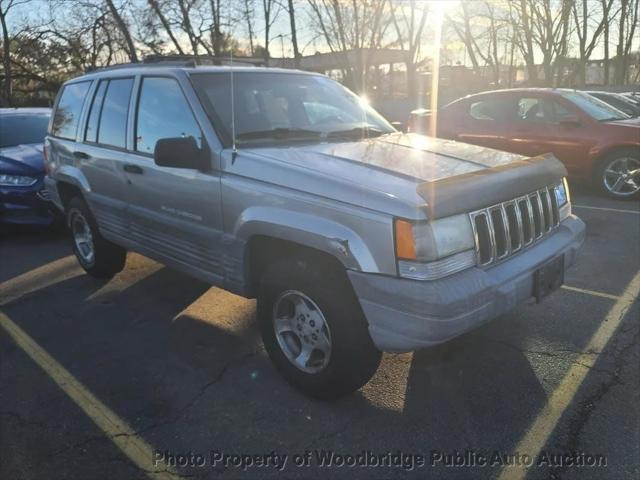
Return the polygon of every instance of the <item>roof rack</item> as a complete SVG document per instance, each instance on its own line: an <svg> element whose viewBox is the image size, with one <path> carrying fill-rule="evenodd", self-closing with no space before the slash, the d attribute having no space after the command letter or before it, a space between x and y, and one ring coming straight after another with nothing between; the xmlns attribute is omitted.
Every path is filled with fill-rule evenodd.
<svg viewBox="0 0 640 480"><path fill-rule="evenodd" d="M102 67L88 69L87 72L116 70L119 69L137 67L164 66L194 68L198 66L211 65L219 66L224 65L228 65L253 66L262 65L261 61L257 61L234 57L232 61L230 57L202 55L148 55L140 62L134 62L118 64Z"/></svg>

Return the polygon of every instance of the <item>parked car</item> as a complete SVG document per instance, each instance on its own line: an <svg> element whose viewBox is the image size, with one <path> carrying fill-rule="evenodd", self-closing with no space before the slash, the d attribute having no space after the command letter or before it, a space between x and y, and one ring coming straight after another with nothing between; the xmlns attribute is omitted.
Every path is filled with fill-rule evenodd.
<svg viewBox="0 0 640 480"><path fill-rule="evenodd" d="M0 224L13 224L47 226L54 221L54 208L43 182L44 174L43 144L50 116L50 108L1 108L0 113Z"/></svg>
<svg viewBox="0 0 640 480"><path fill-rule="evenodd" d="M629 98L617 93L597 91L589 91L588 93L633 118L640 116L640 106Z"/></svg>
<svg viewBox="0 0 640 480"><path fill-rule="evenodd" d="M572 214L563 165L550 155L531 159L479 147L397 132L362 100L326 76L289 70L250 68L169 66L158 63L102 70L67 82L58 95L52 125L45 146L48 152L48 187L55 203L66 215L74 251L81 266L92 276L109 277L122 270L129 249L240 295L257 298L257 315L264 343L273 363L291 383L308 394L330 399L350 392L365 384L377 369L383 351L402 352L428 347L451 339L507 311L534 295L539 300L562 284L565 269L573 263L584 236L584 223Z"/></svg>
<svg viewBox="0 0 640 480"><path fill-rule="evenodd" d="M571 177L581 181L589 181L607 195L617 199L637 197L640 191L640 119L632 118L607 104L583 92L563 89L514 89L488 92L468 96L448 104L438 112L436 136L475 144L529 156L551 152L564 163ZM430 112L417 112L409 119L409 131L428 132L432 116Z"/></svg>

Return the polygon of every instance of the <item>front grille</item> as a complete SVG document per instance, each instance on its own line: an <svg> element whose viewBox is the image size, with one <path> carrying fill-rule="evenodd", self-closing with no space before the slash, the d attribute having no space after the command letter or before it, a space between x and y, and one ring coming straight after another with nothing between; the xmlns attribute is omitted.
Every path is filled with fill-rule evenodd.
<svg viewBox="0 0 640 480"><path fill-rule="evenodd" d="M559 213L554 187L546 187L532 193L474 212L470 214L475 239L477 262L479 266L486 266L502 260L541 239L559 225Z"/></svg>

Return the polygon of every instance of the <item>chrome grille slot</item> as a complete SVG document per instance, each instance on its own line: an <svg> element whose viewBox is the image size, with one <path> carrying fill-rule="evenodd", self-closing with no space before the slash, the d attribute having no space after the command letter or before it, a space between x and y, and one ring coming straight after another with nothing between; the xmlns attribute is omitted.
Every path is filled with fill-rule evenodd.
<svg viewBox="0 0 640 480"><path fill-rule="evenodd" d="M540 195L542 206L542 211L544 222L543 221L544 227L544 233L548 232L553 226L553 221L551 211L551 207L548 189L544 189L540 190Z"/></svg>
<svg viewBox="0 0 640 480"><path fill-rule="evenodd" d="M558 206L558 200L556 197L556 187L553 187L549 192L549 200L551 200L551 217L554 227L557 227L560 222L560 212Z"/></svg>
<svg viewBox="0 0 640 480"><path fill-rule="evenodd" d="M542 205L537 191L529 196L531 206L531 210L533 217L533 224L534 238L538 239L543 235L543 230Z"/></svg>
<svg viewBox="0 0 640 480"><path fill-rule="evenodd" d="M494 260L493 247L493 242L490 224L489 223L489 216L484 212L480 212L472 218L475 233L478 259L480 265L485 265L490 263Z"/></svg>
<svg viewBox="0 0 640 480"><path fill-rule="evenodd" d="M505 203L504 207L507 219L507 226L510 234L511 246L511 251L514 252L518 251L521 247L523 242L523 233L522 222L519 209L515 201Z"/></svg>
<svg viewBox="0 0 640 480"><path fill-rule="evenodd" d="M527 197L522 199L518 200L518 205L521 216L523 229L523 246L529 245L533 240L533 217L531 211L530 203Z"/></svg>
<svg viewBox="0 0 640 480"><path fill-rule="evenodd" d="M496 255L497 259L501 259L509 254L510 242L506 219L501 206L490 208L491 221L493 225L496 248Z"/></svg>
<svg viewBox="0 0 640 480"><path fill-rule="evenodd" d="M554 187L549 187L538 190L527 195L479 210L470 214L471 221L475 237L477 264L481 266L487 266L504 259L530 245L549 233L559 225L559 212Z"/></svg>

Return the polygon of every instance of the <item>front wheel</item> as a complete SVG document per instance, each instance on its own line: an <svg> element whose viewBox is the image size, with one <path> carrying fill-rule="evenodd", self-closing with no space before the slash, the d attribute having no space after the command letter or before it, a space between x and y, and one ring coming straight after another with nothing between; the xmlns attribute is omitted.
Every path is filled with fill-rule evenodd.
<svg viewBox="0 0 640 480"><path fill-rule="evenodd" d="M67 223L71 236L73 250L78 261L84 270L89 274L97 278L110 278L123 269L126 261L126 250L108 241L101 236L94 218L83 199L75 196L69 203L66 210Z"/></svg>
<svg viewBox="0 0 640 480"><path fill-rule="evenodd" d="M301 260L281 260L268 267L262 278L258 298L258 316L264 344L273 363L289 383L310 396L322 399L334 399L353 392L368 382L377 369L381 359L381 352L376 349L369 335L366 321L349 283L343 272L335 271L317 262Z"/></svg>
<svg viewBox="0 0 640 480"><path fill-rule="evenodd" d="M625 199L636 198L640 193L640 151L630 149L628 150L619 151L607 156L601 163L597 173L597 181L601 190L609 197L617 199Z"/></svg>

